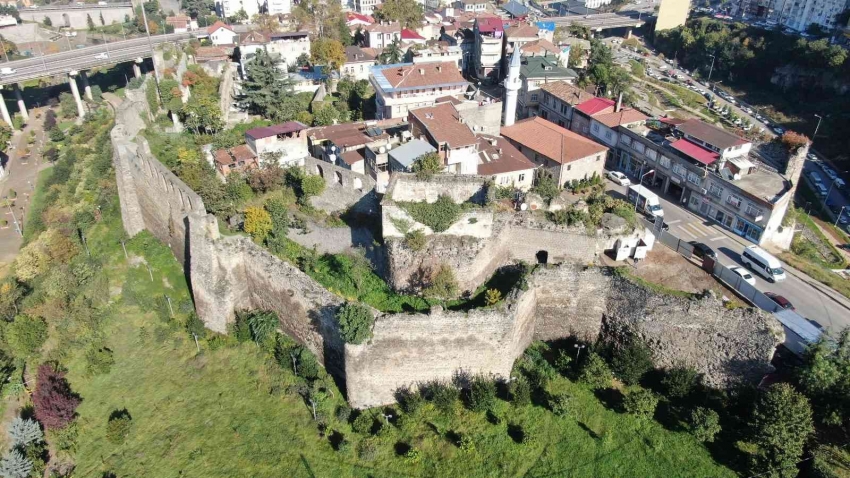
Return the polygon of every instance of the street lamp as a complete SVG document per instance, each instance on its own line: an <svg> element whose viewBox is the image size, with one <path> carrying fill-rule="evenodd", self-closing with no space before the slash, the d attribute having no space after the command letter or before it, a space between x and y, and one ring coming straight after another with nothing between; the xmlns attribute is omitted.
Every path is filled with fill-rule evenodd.
<svg viewBox="0 0 850 478"><path fill-rule="evenodd" d="M574 347L577 351L576 359L578 362L578 358L579 360L581 350L587 347L586 345L582 344L574 344Z"/></svg>
<svg viewBox="0 0 850 478"><path fill-rule="evenodd" d="M816 114L813 115L818 118L818 120L812 139L812 141L814 141L822 121L823 117L823 116Z"/></svg>
<svg viewBox="0 0 850 478"><path fill-rule="evenodd" d="M708 55L712 58L712 60L709 73L706 82L709 83L712 75L714 62L715 62L716 55L712 54Z"/></svg>
<svg viewBox="0 0 850 478"><path fill-rule="evenodd" d="M654 169L651 170L644 174L643 171L644 165L645 167L646 162L641 163L641 167L638 179L639 179L638 185L642 187L643 178L646 176L655 172ZM638 202L638 200L640 195L636 193L635 197L635 201L634 210L636 213Z"/></svg>
<svg viewBox="0 0 850 478"><path fill-rule="evenodd" d="M846 206L842 206L842 207L835 221L834 226L835 227L837 227L838 222L842 215L844 210L845 210Z"/></svg>

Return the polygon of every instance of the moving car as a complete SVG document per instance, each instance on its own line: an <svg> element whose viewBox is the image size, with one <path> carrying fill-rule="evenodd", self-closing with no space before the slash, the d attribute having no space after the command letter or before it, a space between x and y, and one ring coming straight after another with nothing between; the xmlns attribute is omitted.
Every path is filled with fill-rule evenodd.
<svg viewBox="0 0 850 478"><path fill-rule="evenodd" d="M96 59L103 60L109 59L109 55L107 53L103 52L103 53L96 54L94 58Z"/></svg>
<svg viewBox="0 0 850 478"><path fill-rule="evenodd" d="M628 190L628 201L632 204L636 204L636 209L653 217L662 217L665 215L660 203L658 196L647 188L641 185L631 185Z"/></svg>
<svg viewBox="0 0 850 478"><path fill-rule="evenodd" d="M0 69L0 75L10 75L16 73L16 70L10 67L3 67L1 68Z"/></svg>
<svg viewBox="0 0 850 478"><path fill-rule="evenodd" d="M739 266L734 266L729 268L731 271L739 276L746 282L751 285L755 286L756 282L755 278L746 270Z"/></svg>
<svg viewBox="0 0 850 478"><path fill-rule="evenodd" d="M779 260L758 246L752 245L746 247L741 255L741 261L745 266L763 276L772 282L783 281L786 277L785 272Z"/></svg>
<svg viewBox="0 0 850 478"><path fill-rule="evenodd" d="M616 171L612 171L607 173L607 177L612 181L622 186L628 186L631 184L629 179L624 173Z"/></svg>
<svg viewBox="0 0 850 478"><path fill-rule="evenodd" d="M693 255L699 258L709 257L716 260L717 256L714 250L706 244L695 241L690 241L689 243L693 248Z"/></svg>
<svg viewBox="0 0 850 478"><path fill-rule="evenodd" d="M792 303L782 296L772 292L765 292L764 294L779 306L782 310L796 310Z"/></svg>

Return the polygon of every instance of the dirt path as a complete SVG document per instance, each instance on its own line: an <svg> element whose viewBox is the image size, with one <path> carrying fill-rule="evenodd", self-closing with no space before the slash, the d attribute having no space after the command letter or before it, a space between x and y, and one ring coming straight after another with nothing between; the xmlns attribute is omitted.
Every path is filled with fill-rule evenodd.
<svg viewBox="0 0 850 478"><path fill-rule="evenodd" d="M840 248L839 246L846 243L844 238L838 236L830 227L825 227L821 224L819 220L812 218L814 222L822 233L827 237L838 250L843 257L846 262L850 263L850 251Z"/></svg>

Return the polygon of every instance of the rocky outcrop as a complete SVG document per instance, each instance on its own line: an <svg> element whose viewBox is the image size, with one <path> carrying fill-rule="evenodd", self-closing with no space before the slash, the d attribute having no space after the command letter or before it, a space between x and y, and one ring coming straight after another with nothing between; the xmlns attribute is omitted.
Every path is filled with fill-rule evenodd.
<svg viewBox="0 0 850 478"><path fill-rule="evenodd" d="M796 65L786 65L780 68L777 68L771 78L771 82L785 91L793 89L815 89L831 91L843 95L850 92L850 82L848 82L846 77L836 76L834 72L821 69L815 69L807 68Z"/></svg>

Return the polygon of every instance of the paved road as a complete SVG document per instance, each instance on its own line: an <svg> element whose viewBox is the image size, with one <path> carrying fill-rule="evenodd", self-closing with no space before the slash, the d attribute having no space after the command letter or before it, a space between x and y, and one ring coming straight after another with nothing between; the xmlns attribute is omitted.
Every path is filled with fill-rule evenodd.
<svg viewBox="0 0 850 478"><path fill-rule="evenodd" d="M785 264L787 280L771 284L761 277L756 275L756 287L763 292L768 291L782 295L792 302L800 314L818 323L833 332L837 332L850 325L850 301L834 291L799 272L789 268ZM740 252L751 243L714 223L687 210L665 197L660 197L665 214L665 220L670 226L670 233L686 241L698 241L708 245L717 252L720 262L727 266L736 265L743 265L740 261ZM607 181L607 188L625 196L626 188Z"/></svg>
<svg viewBox="0 0 850 478"><path fill-rule="evenodd" d="M580 14L558 17L541 18L542 21L553 22L558 25L567 25L576 24L585 26L593 30L601 31L603 29L630 27L636 27L642 25L648 18L648 14L633 12L622 12L620 13L608 13L585 15Z"/></svg>
<svg viewBox="0 0 850 478"><path fill-rule="evenodd" d="M150 57L150 49L147 38L125 40L32 58L3 63L1 67L14 69L14 73L0 76L0 85L4 85L47 76L66 73L72 70L78 70L113 64L120 62L129 61L139 57ZM190 40L194 36L189 33L151 36L150 40L153 45ZM98 59L94 56L105 52L109 57L105 59Z"/></svg>

